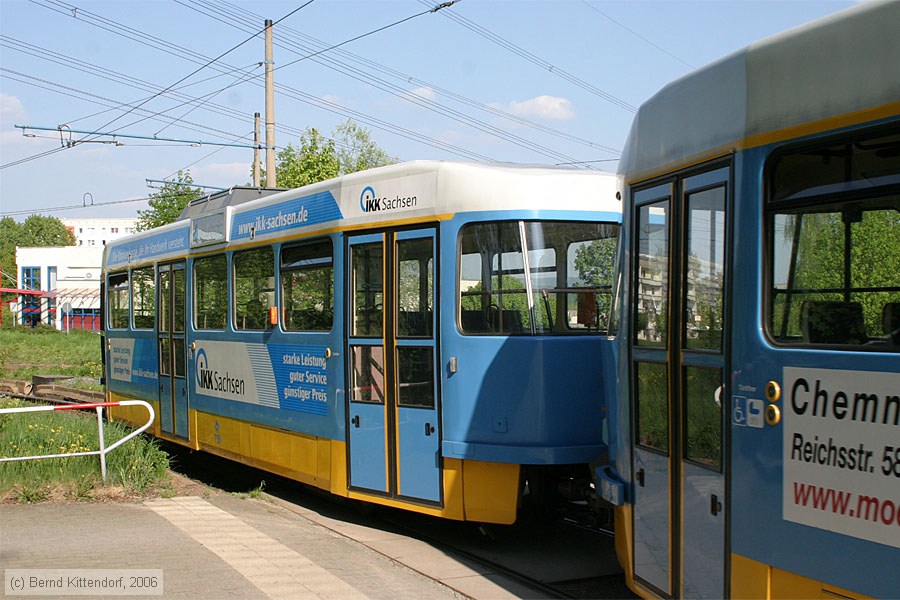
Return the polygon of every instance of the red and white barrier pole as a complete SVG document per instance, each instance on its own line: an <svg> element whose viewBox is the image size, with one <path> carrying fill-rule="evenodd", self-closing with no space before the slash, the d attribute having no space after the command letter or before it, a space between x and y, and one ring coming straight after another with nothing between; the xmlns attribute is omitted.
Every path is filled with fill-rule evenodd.
<svg viewBox="0 0 900 600"><path fill-rule="evenodd" d="M97 410L98 426L99 450L68 453L16 457L0 458L0 462L18 461L51 458L65 458L77 456L96 455L100 456L102 478L105 484L107 478L106 455L110 452L148 429L152 424L155 418L155 412L152 405L142 400L124 400L115 402L63 405L55 406L51 405L45 406L23 407L0 409L0 414L6 414L74 410L93 408ZM107 447L105 443L103 425L102 412L105 407L124 406L132 406L134 405L144 406L148 412L148 420L144 425Z"/></svg>

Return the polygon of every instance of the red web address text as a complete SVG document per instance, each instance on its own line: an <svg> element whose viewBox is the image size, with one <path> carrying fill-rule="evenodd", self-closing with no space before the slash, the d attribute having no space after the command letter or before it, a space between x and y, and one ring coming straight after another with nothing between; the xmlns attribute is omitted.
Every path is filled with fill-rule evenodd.
<svg viewBox="0 0 900 600"><path fill-rule="evenodd" d="M900 526L900 503L878 497L822 487L816 485L794 482L794 503L799 506L812 508L837 514L870 521L890 526L895 525Z"/></svg>

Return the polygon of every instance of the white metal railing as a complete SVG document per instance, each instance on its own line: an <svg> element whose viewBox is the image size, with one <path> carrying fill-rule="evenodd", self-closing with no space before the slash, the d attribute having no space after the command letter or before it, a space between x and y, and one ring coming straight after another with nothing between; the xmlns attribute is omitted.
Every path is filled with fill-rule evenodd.
<svg viewBox="0 0 900 600"><path fill-rule="evenodd" d="M0 414L36 412L88 409L93 408L97 411L99 450L84 451L68 453L0 458L0 462L18 461L51 458L65 458L79 456L96 455L100 457L102 477L105 484L107 478L106 455L126 442L148 429L155 419L155 411L149 403L141 400L122 400L124 401L98 403L61 405L55 406L51 405L45 406L23 407L0 409ZM123 406L131 405L142 405L148 410L148 420L145 424L109 446L105 445L102 413L104 407Z"/></svg>

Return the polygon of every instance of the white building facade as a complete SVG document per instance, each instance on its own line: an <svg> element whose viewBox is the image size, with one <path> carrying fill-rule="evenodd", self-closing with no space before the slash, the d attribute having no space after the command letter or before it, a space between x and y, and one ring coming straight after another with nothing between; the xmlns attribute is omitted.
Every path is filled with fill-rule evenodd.
<svg viewBox="0 0 900 600"><path fill-rule="evenodd" d="M75 235L76 241L76 246L103 246L108 242L117 238L132 234L136 231L137 218L86 218L84 219L61 219L63 225Z"/></svg>
<svg viewBox="0 0 900 600"><path fill-rule="evenodd" d="M81 329L100 330L100 289L103 246L16 247L17 287L22 290L41 291L41 295L20 295L19 301L10 304L16 323L26 325L48 324L58 329Z"/></svg>

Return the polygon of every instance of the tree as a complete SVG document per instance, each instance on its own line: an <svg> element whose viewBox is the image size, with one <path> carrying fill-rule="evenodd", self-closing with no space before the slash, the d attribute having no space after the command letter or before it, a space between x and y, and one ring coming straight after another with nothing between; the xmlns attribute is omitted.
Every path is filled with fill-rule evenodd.
<svg viewBox="0 0 900 600"><path fill-rule="evenodd" d="M22 224L20 237L17 245L30 247L45 246L68 246L75 245L75 237L57 217L47 217L32 213Z"/></svg>
<svg viewBox="0 0 900 600"><path fill-rule="evenodd" d="M136 228L139 231L149 230L176 221L189 202L203 194L200 189L190 186L193 182L190 172L179 170L177 175L173 181L167 181L159 191L150 195L149 210L138 210L138 222Z"/></svg>
<svg viewBox="0 0 900 600"><path fill-rule="evenodd" d="M394 163L398 160L389 155L372 140L370 132L349 119L335 128L331 138L326 138L315 128L307 128L301 136L299 149L291 144L278 153L276 159L277 187L292 188L308 185L346 174ZM264 186L266 178L263 170L262 179Z"/></svg>
<svg viewBox="0 0 900 600"><path fill-rule="evenodd" d="M364 170L396 163L397 159L391 156L371 139L370 131L360 126L349 118L347 121L337 126L333 134L338 148L339 174L343 175Z"/></svg>
<svg viewBox="0 0 900 600"><path fill-rule="evenodd" d="M0 220L0 270L2 270L2 275L0 275L0 287L16 287L16 274L15 251L16 246L21 244L19 243L21 231L21 226L11 217L5 217Z"/></svg>
<svg viewBox="0 0 900 600"><path fill-rule="evenodd" d="M845 273L849 273L850 300L862 304L865 328L869 336L876 337L883 333L882 310L886 303L900 301L900 293L893 291L900 283L896 267L900 260L900 215L894 208L875 208L863 211L851 204L829 212L810 213L787 215L777 232L787 249L796 244L796 256L788 256L795 264L790 290L805 290L796 292L791 302L790 315L785 315L788 305L784 294L776 297L773 309L773 328L779 336L782 331L782 320L788 316L786 335L800 336L800 312L804 300L844 300ZM850 249L846 252L845 241L848 226L850 231Z"/></svg>
<svg viewBox="0 0 900 600"><path fill-rule="evenodd" d="M0 218L0 269L2 273L0 277L0 287L16 287L17 281L17 269L15 255L16 247L70 246L75 244L75 237L58 218L33 214L20 224L10 217ZM2 300L9 300L16 296L7 296Z"/></svg>
<svg viewBox="0 0 900 600"><path fill-rule="evenodd" d="M326 180L337 176L339 171L339 163L334 140L324 138L316 128L307 128L301 136L299 149L290 144L278 153L276 164L277 186L285 188L295 188Z"/></svg>

